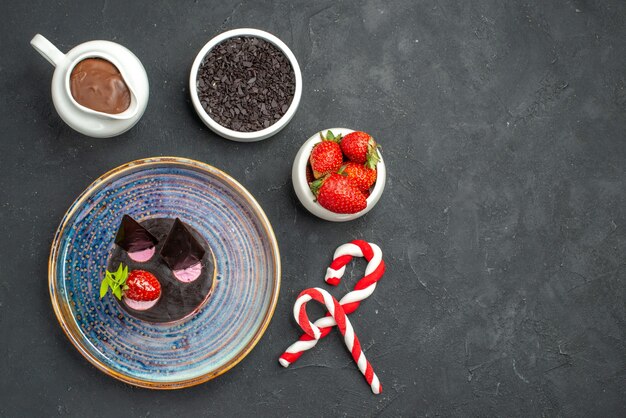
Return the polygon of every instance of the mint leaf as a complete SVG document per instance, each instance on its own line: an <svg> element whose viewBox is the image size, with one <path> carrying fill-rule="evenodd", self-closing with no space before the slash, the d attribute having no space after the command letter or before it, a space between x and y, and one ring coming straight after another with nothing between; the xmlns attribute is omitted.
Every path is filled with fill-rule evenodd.
<svg viewBox="0 0 626 418"><path fill-rule="evenodd" d="M110 288L114 296L121 300L124 291L128 289L128 286L126 284L126 280L128 276L128 266L126 266L122 263L120 263L117 270L115 272L111 272L107 270L105 273L105 277L102 282L100 288L100 298L102 299Z"/></svg>
<svg viewBox="0 0 626 418"><path fill-rule="evenodd" d="M100 299L101 299L105 296L107 292L109 287L108 283L109 283L107 278L105 276L105 279L103 279L100 288Z"/></svg>

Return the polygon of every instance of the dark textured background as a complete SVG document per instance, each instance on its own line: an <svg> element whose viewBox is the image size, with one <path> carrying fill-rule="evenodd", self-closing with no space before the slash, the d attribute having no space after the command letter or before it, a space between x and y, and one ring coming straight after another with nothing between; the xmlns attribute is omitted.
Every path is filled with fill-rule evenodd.
<svg viewBox="0 0 626 418"><path fill-rule="evenodd" d="M0 112L3 132L0 151L0 416L168 416L177 415L384 416L626 416L626 175L626 4L621 1L450 1L202 2L106 2L3 2L0 6ZM256 196L276 229L284 265L283 286L274 319L258 346L238 367L213 381L182 391L156 392L127 386L95 370L71 345L56 322L47 292L47 256L56 226L75 197L100 174L126 161L156 155L175 155L202 160L232 174ZM217 137L201 124L188 99L188 71L197 51L213 36L226 29L249 26L267 30L286 41L300 61L305 83L300 109L285 130L268 141L240 145ZM49 91L53 68L28 45L38 31L65 51L89 39L108 39L125 45L142 60L151 82L150 103L140 123L124 136L106 140L89 139L69 129L55 113ZM332 335L290 369L280 368L276 358L299 333L289 313L299 290L320 284L335 247L355 237L370 240L382 246L389 269L376 291L351 318L384 387L384 394L373 397L336 334ZM290 183L291 162L300 144L319 129L340 125L368 131L381 141L389 171L387 187L379 205L366 217L344 224L327 223L311 216L298 204ZM364 269L363 261L356 263L345 286L332 292L340 297Z"/></svg>

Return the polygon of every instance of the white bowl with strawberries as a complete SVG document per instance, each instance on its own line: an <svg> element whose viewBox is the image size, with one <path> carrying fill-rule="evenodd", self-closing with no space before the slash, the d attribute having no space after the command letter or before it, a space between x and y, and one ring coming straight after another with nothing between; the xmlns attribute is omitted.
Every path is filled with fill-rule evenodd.
<svg viewBox="0 0 626 418"><path fill-rule="evenodd" d="M316 216L329 221L340 222L353 220L369 212L379 200L385 187L386 171L379 144L367 133L344 128L331 128L319 132L312 136L302 145L295 158L292 170L292 181L297 197L306 209Z"/></svg>

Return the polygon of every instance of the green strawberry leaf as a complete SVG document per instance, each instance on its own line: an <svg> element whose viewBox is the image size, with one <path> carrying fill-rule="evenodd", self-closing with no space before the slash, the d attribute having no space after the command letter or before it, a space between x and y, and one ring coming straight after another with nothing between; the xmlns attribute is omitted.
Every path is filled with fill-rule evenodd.
<svg viewBox="0 0 626 418"><path fill-rule="evenodd" d="M380 145L373 144L375 145L370 144L368 147L367 159L365 165L369 168L371 169L375 169L380 159L378 152L378 149L381 148Z"/></svg>
<svg viewBox="0 0 626 418"><path fill-rule="evenodd" d="M320 132L320 136L323 142L324 141L330 141L334 142L339 143L342 137L342 134L339 134L335 136L332 132L333 131L328 130L326 134L326 136L324 136L322 132Z"/></svg>
<svg viewBox="0 0 626 418"><path fill-rule="evenodd" d="M324 182L329 176L330 175L326 175L310 183L309 184L311 190L316 198L319 193L319 191Z"/></svg>

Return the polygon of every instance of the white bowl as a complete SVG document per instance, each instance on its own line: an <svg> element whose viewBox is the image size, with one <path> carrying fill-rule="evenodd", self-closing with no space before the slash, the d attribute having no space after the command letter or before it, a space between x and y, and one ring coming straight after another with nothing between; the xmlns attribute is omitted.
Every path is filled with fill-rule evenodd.
<svg viewBox="0 0 626 418"><path fill-rule="evenodd" d="M379 200L383 192L386 179L386 167L379 149L378 152L380 159L377 165L377 180L370 195L367 199L367 204L366 208L359 212L352 214L340 214L330 211L319 204L311 190L306 179L306 167L310 157L311 152L315 144L321 142L319 132L309 138L300 148L294 160L292 171L292 181L294 189L299 200L308 211L317 216L328 221L341 222L353 220L362 216L371 210ZM347 128L331 128L330 131L335 135L342 134L343 136L355 131ZM326 133L329 129L325 129L320 132Z"/></svg>
<svg viewBox="0 0 626 418"><path fill-rule="evenodd" d="M267 32L255 29L247 28L240 28L221 33L209 41L200 51L197 55L192 65L189 82L189 86L192 102L197 113L202 120L211 130L225 138L240 142L253 142L265 139L275 134L285 127L295 114L300 102L302 91L302 78L301 71L295 56L286 44L282 42L279 38ZM207 54L213 47L227 39L233 37L255 37L263 39L271 43L284 53L288 59L293 69L295 76L295 90L293 99L286 113L277 121L272 125L267 128L253 132L240 132L225 127L216 122L203 108L197 93L197 76L198 70L202 61Z"/></svg>

